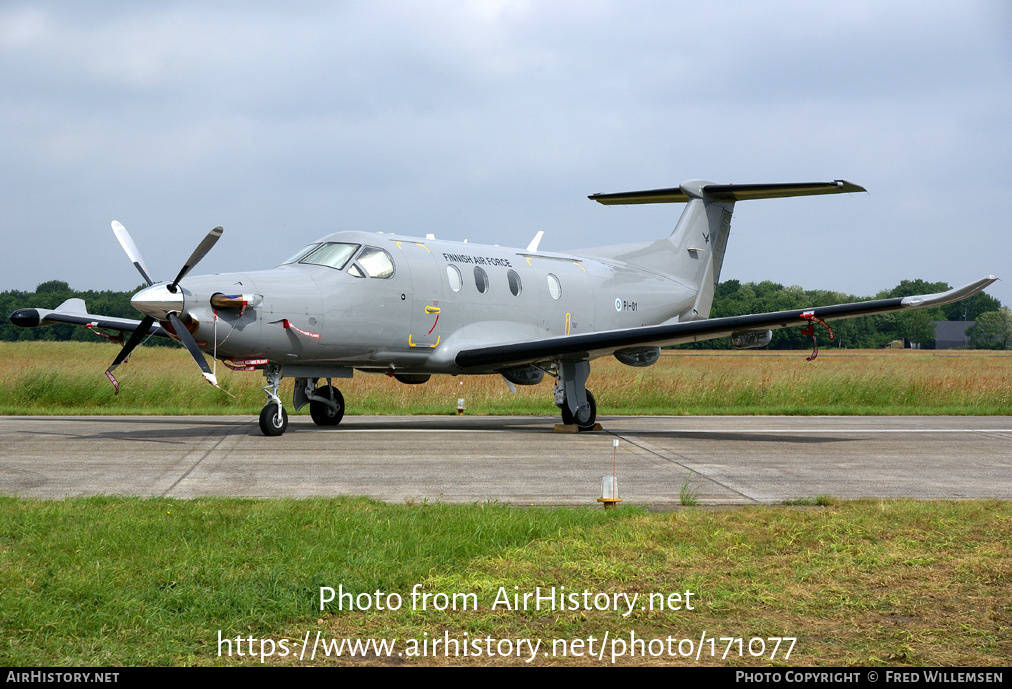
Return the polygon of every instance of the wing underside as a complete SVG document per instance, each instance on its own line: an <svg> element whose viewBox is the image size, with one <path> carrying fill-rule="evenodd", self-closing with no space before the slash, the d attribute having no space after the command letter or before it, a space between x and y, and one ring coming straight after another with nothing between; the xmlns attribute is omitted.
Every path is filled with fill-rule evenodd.
<svg viewBox="0 0 1012 689"><path fill-rule="evenodd" d="M565 336L462 350L454 357L457 365L465 369L497 370L562 359L584 360L612 354L623 349L666 346L723 337L742 330L769 330L809 324L811 315L824 321L836 320L947 304L972 296L994 282L997 278L990 276L966 286L940 293L868 301L767 313L693 321Z"/></svg>

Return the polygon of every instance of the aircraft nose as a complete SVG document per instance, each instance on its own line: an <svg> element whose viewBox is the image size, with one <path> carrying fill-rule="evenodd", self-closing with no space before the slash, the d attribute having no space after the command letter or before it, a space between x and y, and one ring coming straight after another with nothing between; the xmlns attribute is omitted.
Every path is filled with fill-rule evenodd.
<svg viewBox="0 0 1012 689"><path fill-rule="evenodd" d="M184 305L182 290L178 289L174 292L170 291L166 284L155 284L140 291L131 298L131 305L140 312L157 320L164 321L170 312L181 313Z"/></svg>

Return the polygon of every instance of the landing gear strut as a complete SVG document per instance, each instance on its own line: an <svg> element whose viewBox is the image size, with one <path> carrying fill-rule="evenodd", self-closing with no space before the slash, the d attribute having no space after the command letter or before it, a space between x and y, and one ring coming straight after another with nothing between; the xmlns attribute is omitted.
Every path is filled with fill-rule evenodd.
<svg viewBox="0 0 1012 689"><path fill-rule="evenodd" d="M559 374L555 386L556 405L560 407L563 423L567 425L576 425L582 431L593 430L596 422L596 402L591 392L586 389L585 384L590 372L590 366L588 361L560 361L558 366Z"/></svg>
<svg viewBox="0 0 1012 689"><path fill-rule="evenodd" d="M265 373L267 384L262 388L268 394L268 402L260 413L259 422L262 433L267 436L281 436L287 428L288 422L288 416L282 405L278 392L281 382L281 368L276 364L270 364Z"/></svg>

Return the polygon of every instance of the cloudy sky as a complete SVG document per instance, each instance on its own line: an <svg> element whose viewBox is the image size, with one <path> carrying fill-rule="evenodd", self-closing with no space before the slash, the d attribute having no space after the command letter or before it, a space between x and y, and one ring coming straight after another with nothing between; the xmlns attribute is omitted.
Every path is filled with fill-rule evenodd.
<svg viewBox="0 0 1012 689"><path fill-rule="evenodd" d="M867 187L869 194L738 203L722 277L870 295L910 277L961 284L991 273L1006 278L988 292L1012 305L1012 4L1006 2L882 2L878 0L687 3L592 0L293 2L5 2L0 5L0 233L0 289L32 289L43 280L62 279L79 289L130 289L141 281L114 239L109 221L120 220L131 231L156 279L170 279L206 231L220 223L226 233L196 273L271 267L314 238L345 229L425 234L451 239L524 246L538 229L547 232L541 248L556 251L667 235L680 206L602 207L585 199L588 194L673 186L690 177L737 183L847 179Z"/></svg>

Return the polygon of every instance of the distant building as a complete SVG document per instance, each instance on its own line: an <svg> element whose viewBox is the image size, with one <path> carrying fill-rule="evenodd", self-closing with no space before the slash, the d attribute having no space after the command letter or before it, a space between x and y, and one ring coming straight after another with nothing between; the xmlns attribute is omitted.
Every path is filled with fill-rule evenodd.
<svg viewBox="0 0 1012 689"><path fill-rule="evenodd" d="M975 321L930 321L935 328L935 349L952 349L956 348L967 347L969 342L969 338L966 334L966 330L975 324Z"/></svg>

